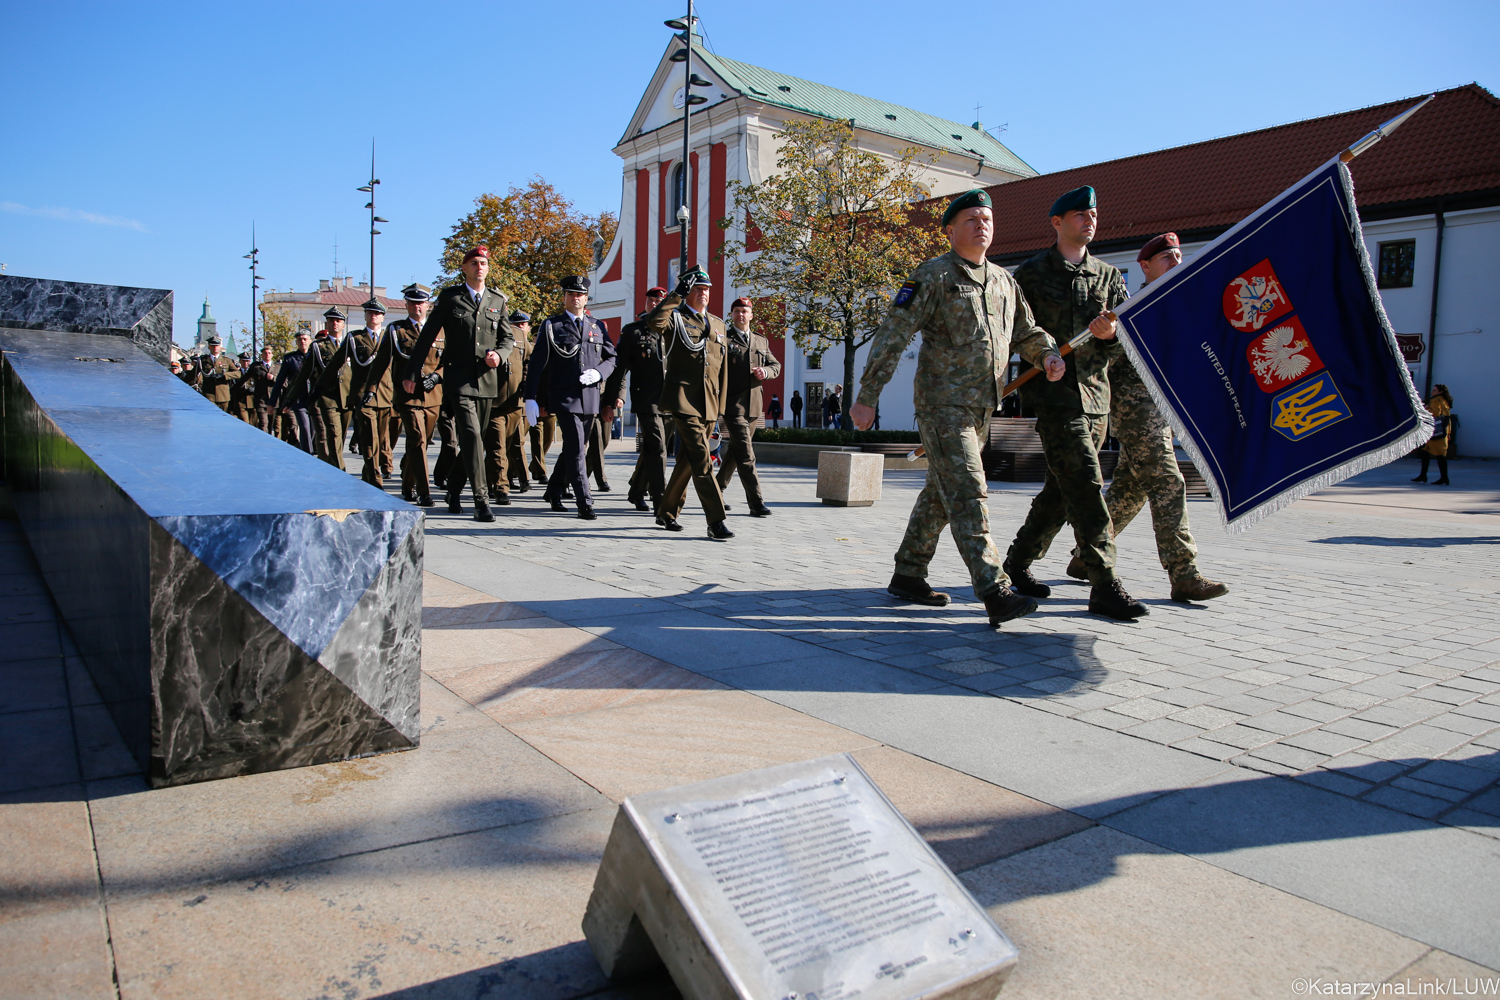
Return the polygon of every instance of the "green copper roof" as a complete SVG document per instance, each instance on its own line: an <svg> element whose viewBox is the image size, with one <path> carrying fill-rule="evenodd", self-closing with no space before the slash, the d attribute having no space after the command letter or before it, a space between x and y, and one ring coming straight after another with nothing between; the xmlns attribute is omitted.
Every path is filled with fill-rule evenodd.
<svg viewBox="0 0 1500 1000"><path fill-rule="evenodd" d="M985 131L925 113L709 53L695 44L693 54L740 94L765 103L828 119L854 120L857 127L911 141L920 145L984 159L987 164L1025 177L1036 176L1038 172Z"/></svg>
<svg viewBox="0 0 1500 1000"><path fill-rule="evenodd" d="M212 322L214 321L210 313L209 299L205 298L202 315L200 317L199 322L207 321Z"/></svg>

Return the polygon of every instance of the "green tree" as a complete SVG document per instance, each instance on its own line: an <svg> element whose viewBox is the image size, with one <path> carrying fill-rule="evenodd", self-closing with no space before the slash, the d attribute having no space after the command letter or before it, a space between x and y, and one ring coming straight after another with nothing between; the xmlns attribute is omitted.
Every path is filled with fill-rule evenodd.
<svg viewBox="0 0 1500 1000"><path fill-rule="evenodd" d="M845 400L855 399L855 351L871 339L901 282L921 262L943 251L946 245L926 209L917 204L929 195L919 176L924 167L936 161L936 154L917 146L901 150L893 161L857 147L854 128L846 121L789 121L776 136L781 142L776 174L759 184L730 183L736 214L717 223L727 231L741 218L747 223L741 239L727 239L720 254L731 261L732 280L778 308L798 347L816 357L835 344L843 346Z"/></svg>
<svg viewBox="0 0 1500 1000"><path fill-rule="evenodd" d="M282 306L268 306L261 304L262 323L260 331L260 345L272 347L274 359L293 350L296 325L291 313Z"/></svg>
<svg viewBox="0 0 1500 1000"><path fill-rule="evenodd" d="M612 242L619 220L609 211L593 216L575 211L571 202L538 175L523 188L512 185L506 195L484 194L475 199L475 210L453 225L451 234L445 240L439 263L443 273L435 283L441 287L461 280L460 267L464 253L475 244L485 244L491 253L487 284L508 296L511 307L543 316L559 308L558 278L570 274L584 274L592 267L595 238L602 239L606 250Z"/></svg>

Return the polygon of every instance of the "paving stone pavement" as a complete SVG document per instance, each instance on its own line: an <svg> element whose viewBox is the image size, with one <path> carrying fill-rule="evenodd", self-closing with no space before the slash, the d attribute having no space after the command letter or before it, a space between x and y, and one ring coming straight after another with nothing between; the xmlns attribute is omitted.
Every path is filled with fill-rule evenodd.
<svg viewBox="0 0 1500 1000"><path fill-rule="evenodd" d="M429 517L427 535L453 537L540 566L798 641L816 649L848 654L1253 771L1285 776L1395 810L1500 838L1500 576L1495 570L1500 534L1500 472L1493 463L1455 462L1454 478L1477 485L1453 494L1407 483L1416 463L1396 462L1305 500L1234 537L1225 535L1207 498L1189 503L1205 574L1230 584L1229 596L1200 606L1170 602L1145 513L1119 540L1120 578L1152 611L1139 623L1118 623L1087 614L1087 586L1064 577L1064 539L1033 570L1055 589L1036 614L990 630L952 544L940 545L930 581L954 595L954 604L941 610L898 604L882 589L922 472L886 472L882 500L872 508L827 508L814 498L815 470L764 465L760 471L772 518L749 519L737 484L728 489L735 540L707 540L695 498L684 513L685 533L668 535L625 504L623 493L633 455L617 445L606 457L616 492L596 497L600 520L589 524L546 510L538 490L515 496L493 527L441 513ZM993 483L989 504L992 531L1003 552L1039 486Z"/></svg>

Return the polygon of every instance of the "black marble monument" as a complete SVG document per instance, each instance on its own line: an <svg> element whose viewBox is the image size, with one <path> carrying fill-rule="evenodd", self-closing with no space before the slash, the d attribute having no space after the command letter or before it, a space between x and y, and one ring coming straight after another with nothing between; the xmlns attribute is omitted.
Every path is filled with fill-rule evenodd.
<svg viewBox="0 0 1500 1000"><path fill-rule="evenodd" d="M11 301L41 302L54 293L16 296L14 279L0 287L0 458L15 510L56 602L123 736L157 787L412 748L417 746L423 522L422 512L222 412L152 359L128 315L113 315L108 332L64 332L47 325L88 328L76 303L121 303L133 291L67 283L66 316L35 309L24 330L4 310ZM170 343L170 291L145 309L148 317L165 303Z"/></svg>

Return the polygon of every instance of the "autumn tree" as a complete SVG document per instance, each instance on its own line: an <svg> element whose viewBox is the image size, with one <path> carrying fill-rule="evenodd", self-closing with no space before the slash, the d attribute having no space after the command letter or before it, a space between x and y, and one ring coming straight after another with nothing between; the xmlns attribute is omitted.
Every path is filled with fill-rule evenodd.
<svg viewBox="0 0 1500 1000"><path fill-rule="evenodd" d="M435 282L441 286L461 280L460 266L465 252L478 243L488 247L491 261L486 284L505 294L513 308L544 316L559 308L558 278L570 274L584 274L592 267L595 238L602 239L606 250L612 242L618 222L614 213L606 212L593 216L575 211L571 202L538 175L521 188L511 185L506 195L484 194L475 199L475 210L453 225L439 260L443 273Z"/></svg>
<svg viewBox="0 0 1500 1000"><path fill-rule="evenodd" d="M937 156L919 147L905 148L892 160L858 148L853 127L847 121L788 121L776 137L782 141L775 174L759 184L730 183L736 214L717 223L725 230L737 229L736 220L748 220L748 231L726 241L721 255L730 260L734 284L750 288L783 316L795 342L807 355L818 356L835 344L843 346L845 399L855 399L855 352L872 338L887 310L890 298L917 264L940 253L947 245L918 203L929 195L919 175Z"/></svg>
<svg viewBox="0 0 1500 1000"><path fill-rule="evenodd" d="M279 358L282 354L295 350L296 323L291 314L286 308L274 305L268 306L262 304L260 308L262 317L262 323L260 331L260 346L273 348L273 358Z"/></svg>

